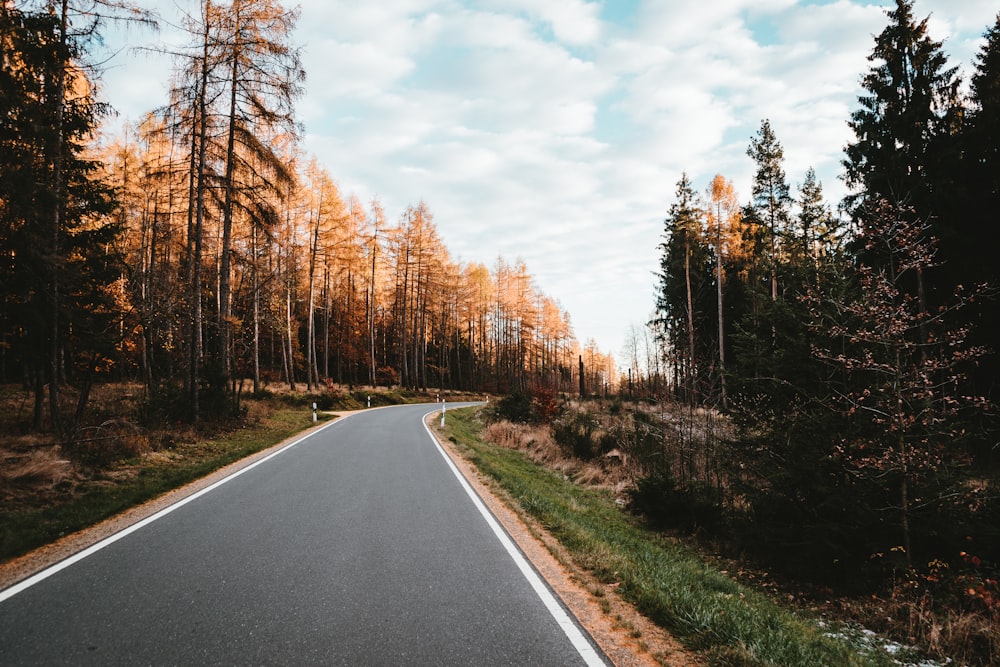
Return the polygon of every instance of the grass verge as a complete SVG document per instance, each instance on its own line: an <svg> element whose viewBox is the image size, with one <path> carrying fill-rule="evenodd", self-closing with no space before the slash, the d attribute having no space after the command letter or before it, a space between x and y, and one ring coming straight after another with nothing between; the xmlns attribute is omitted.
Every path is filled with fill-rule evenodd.
<svg viewBox="0 0 1000 667"><path fill-rule="evenodd" d="M581 488L559 474L532 463L519 452L485 443L479 435L484 426L475 407L448 412L447 435L479 470L496 481L530 515L562 543L576 563L607 584L617 584L620 596L692 649L702 653L712 665L742 667L779 665L783 667L848 666L877 666L894 664L886 654L862 652L844 641L829 636L817 624L804 619L706 565L697 555L649 530L617 508L611 496Z"/></svg>
<svg viewBox="0 0 1000 667"><path fill-rule="evenodd" d="M143 457L123 464L127 474L122 474L122 469L99 475L81 491L62 501L42 508L0 512L0 561L6 561L71 533L93 525L107 518L209 474L229 464L268 448L312 425L311 413L301 408L280 408L250 426L231 431L206 440L181 445L168 455Z"/></svg>

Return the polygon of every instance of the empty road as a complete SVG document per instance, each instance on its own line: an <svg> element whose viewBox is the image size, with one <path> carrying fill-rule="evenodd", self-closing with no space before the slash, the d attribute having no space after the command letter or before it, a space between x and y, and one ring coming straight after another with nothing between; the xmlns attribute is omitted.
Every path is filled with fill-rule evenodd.
<svg viewBox="0 0 1000 667"><path fill-rule="evenodd" d="M437 406L420 405L371 410L340 419L120 538L110 540L70 564L0 593L0 664L5 665L562 665L605 664L597 651L536 580L534 586L488 522L422 424L422 417Z"/></svg>

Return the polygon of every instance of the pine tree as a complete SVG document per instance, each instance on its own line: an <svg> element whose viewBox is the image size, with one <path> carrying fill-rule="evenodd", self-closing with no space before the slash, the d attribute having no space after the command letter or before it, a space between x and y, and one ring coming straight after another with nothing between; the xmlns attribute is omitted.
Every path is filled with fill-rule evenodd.
<svg viewBox="0 0 1000 667"><path fill-rule="evenodd" d="M110 286L122 273L114 242L119 230L109 217L114 195L99 173L99 164L86 156L86 146L104 109L94 100L92 85L80 63L84 60L86 41L94 35L96 20L82 20L83 28L72 30L70 18L72 8L66 0L49 10L23 11L6 3L0 9L0 41L2 48L0 83L4 93L0 132L0 251L5 288L10 292L4 307L4 337L12 336L26 374L31 376L35 389L34 427L42 428L45 386L48 390L50 428L58 435L70 435L87 402L91 377L115 357L116 336L108 320L116 313ZM75 416L66 424L60 409L60 385L66 381L78 384L79 398Z"/></svg>
<svg viewBox="0 0 1000 667"><path fill-rule="evenodd" d="M734 338L735 364L741 379L755 383L762 378L785 377L778 368L783 350L779 340L790 323L786 293L794 295L794 284L785 285L790 253L789 244L792 237L791 208L792 200L783 165L783 149L769 122L765 118L757 135L751 139L747 152L756 165L752 188L752 200L744 209L741 223L743 252L737 260L741 265L737 272L744 284L733 294L741 300ZM751 393L758 391L759 387L750 388Z"/></svg>
<svg viewBox="0 0 1000 667"><path fill-rule="evenodd" d="M677 185L674 203L670 206L665 223L665 240L661 247L661 258L657 299L657 310L668 338L666 342L675 359L675 386L686 401L695 404L703 398L703 388L699 385L708 360L713 358L710 318L714 315L711 299L714 295L711 273L712 265L704 233L704 214L688 176L683 174Z"/></svg>
<svg viewBox="0 0 1000 667"><path fill-rule="evenodd" d="M971 109L962 142L964 160L961 183L965 186L956 192L949 218L954 233L941 241L952 266L946 266L955 283L970 286L986 283L1000 289L1000 235L997 223L997 212L1000 208L1000 13L996 21L984 34L985 41L978 55L971 81ZM969 321L979 325L971 335L974 340L995 350L996 331L1000 328L1000 298L980 300L967 314ZM1000 355L995 352L982 360L972 377L978 391L990 395L994 402L1000 399ZM987 443L996 440L996 436L983 439L983 459L996 458L997 450ZM997 427L994 419L993 434Z"/></svg>
<svg viewBox="0 0 1000 667"><path fill-rule="evenodd" d="M770 274L770 293L772 301L777 300L779 292L778 275L783 242L783 238L787 235L790 222L790 208L792 201L783 166L783 148L777 138L768 120L764 119L756 137L752 138L746 154L755 161L756 169L752 186L753 206L756 210L756 217L764 223L768 248L767 264Z"/></svg>
<svg viewBox="0 0 1000 667"><path fill-rule="evenodd" d="M852 113L849 125L857 138L846 147L845 180L853 193L848 201L854 211L867 199L885 199L914 207L919 215L931 216L933 182L930 178L940 136L949 134L960 113L956 68L948 68L942 44L928 37L926 18L919 22L914 20L912 0L896 0L895 8L886 12L890 22L876 38L874 48L868 59L873 65L861 81L865 92L858 100L861 108Z"/></svg>

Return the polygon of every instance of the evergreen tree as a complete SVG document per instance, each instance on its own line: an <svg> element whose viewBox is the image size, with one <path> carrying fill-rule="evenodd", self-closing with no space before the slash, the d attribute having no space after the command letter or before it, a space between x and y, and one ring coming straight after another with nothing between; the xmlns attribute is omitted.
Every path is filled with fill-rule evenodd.
<svg viewBox="0 0 1000 667"><path fill-rule="evenodd" d="M661 247L662 252L657 295L657 310L670 352L674 357L675 387L684 399L696 403L704 397L701 381L707 379L708 364L714 357L715 340L712 334L715 315L712 298L715 292L712 276L712 262L704 232L704 213L699 204L697 196L687 175L683 174L677 185L674 202L670 207L665 223L665 240Z"/></svg>
<svg viewBox="0 0 1000 667"><path fill-rule="evenodd" d="M75 422L87 402L90 377L99 369L106 369L116 355L112 283L121 276L121 265L113 244L118 229L107 215L113 208L113 191L99 178L99 164L84 155L102 109L93 99L91 83L79 65L89 31L75 32L70 29L68 4L64 1L58 11L22 11L5 4L0 10L3 48L1 84L3 88L3 122L0 138L0 240L7 297L4 336L12 340L26 377L30 377L35 389L34 427L42 428L45 390L48 386L50 426L56 434L71 433L74 423L64 424L60 410L59 385L65 381L81 383Z"/></svg>
<svg viewBox="0 0 1000 667"><path fill-rule="evenodd" d="M915 22L911 0L896 0L895 8L886 12L890 23L876 38L874 48L868 59L872 66L861 82L865 93L858 98L861 107L852 114L849 125L857 138L846 147L846 157L843 161L846 182L853 192L847 201L857 215L864 215L856 209L867 199L885 199L914 207L918 214L926 217L932 214L934 184L930 178L934 161L941 158L940 136L950 134L961 113L956 68L949 68L940 42L933 41L927 34L927 19Z"/></svg>
<svg viewBox="0 0 1000 667"><path fill-rule="evenodd" d="M944 316L950 311L961 310L983 293L979 290L958 290L938 312L929 315L905 292L906 276L932 264L936 242L913 209L882 200L871 207L871 212L863 219L858 238L868 252L854 271L858 294L836 294L833 281L823 286L814 302L814 327L827 341L814 347L816 356L836 369L836 389L826 401L840 420L833 456L849 473L858 495L872 499L867 504L868 525L877 532L880 521L895 528L882 545L887 548L901 544L909 564L918 533L927 541L933 532L952 532L954 528L927 523L940 520L964 494L953 486L948 472L965 463L961 445L968 434L968 417L989 408L986 399L968 395L963 387L965 371L985 352L968 340L968 327L953 325L954 319ZM921 513L920 529L913 517ZM958 503L960 512L969 509Z"/></svg>
<svg viewBox="0 0 1000 667"><path fill-rule="evenodd" d="M1000 287L1000 232L997 221L997 212L1000 208L1000 13L996 21L985 33L985 41L978 55L975 70L971 78L971 108L962 143L964 160L962 183L966 186L955 193L951 217L954 234L941 240L951 261L950 272L955 283L970 286L986 283L996 288ZM980 300L967 313L969 320L979 325L971 334L973 341L993 348L994 353L984 358L976 370L971 373L977 392L991 396L995 403L1000 397L1000 357L995 342L996 332L1000 327L1000 298ZM984 457L996 457L996 450L984 443L982 450Z"/></svg>
<svg viewBox="0 0 1000 667"><path fill-rule="evenodd" d="M756 137L752 138L746 154L754 160L756 167L752 188L753 206L756 210L756 218L764 223L765 239L768 248L767 264L770 275L770 293L772 301L778 298L778 276L782 239L788 233L790 220L790 208L792 201L783 166L783 148L777 138L768 120L764 119Z"/></svg>
<svg viewBox="0 0 1000 667"><path fill-rule="evenodd" d="M974 184L995 202L1000 200L1000 13L995 22L984 34L985 41L977 57L976 69L971 78L972 118L970 123L969 134L973 141L968 142L968 148L973 150L975 170L978 178Z"/></svg>
<svg viewBox="0 0 1000 667"><path fill-rule="evenodd" d="M786 351L779 340L793 323L788 300L794 296L795 285L787 274L790 254L795 249L789 247L793 234L790 211L792 200L783 165L783 148L766 118L757 134L751 140L746 154L754 160L756 168L752 185L752 200L743 210L743 242L748 254L745 265L738 273L744 277L744 297L747 301L735 326L734 343L736 370L740 381L751 382L743 388L753 394L761 390L759 379L785 377L779 369L780 358Z"/></svg>
<svg viewBox="0 0 1000 667"><path fill-rule="evenodd" d="M820 283L824 265L834 260L842 240L842 235L837 218L832 214L824 199L822 184L817 179L814 169L810 167L799 190L799 213L797 221L797 240L793 261L805 283L814 286Z"/></svg>

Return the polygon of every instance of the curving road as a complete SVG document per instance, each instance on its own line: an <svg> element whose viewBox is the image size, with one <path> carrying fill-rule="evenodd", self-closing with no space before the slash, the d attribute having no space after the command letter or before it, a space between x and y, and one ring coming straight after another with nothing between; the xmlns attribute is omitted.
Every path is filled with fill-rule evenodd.
<svg viewBox="0 0 1000 667"><path fill-rule="evenodd" d="M422 425L422 417L436 407L424 405L371 410L343 418L178 505L52 569L0 593L0 664L5 665L300 665L601 665L603 659L493 523Z"/></svg>

